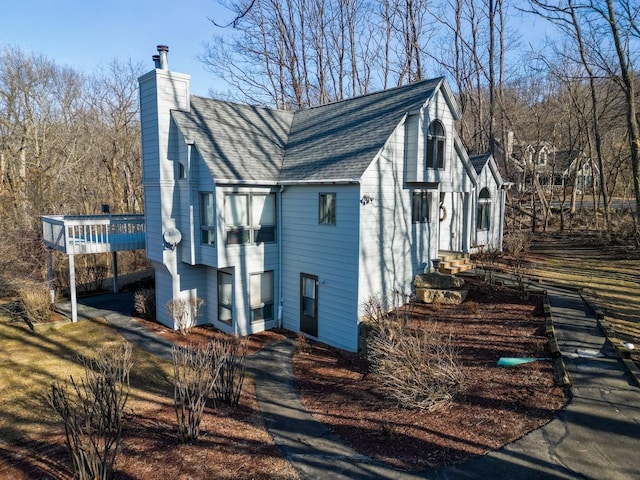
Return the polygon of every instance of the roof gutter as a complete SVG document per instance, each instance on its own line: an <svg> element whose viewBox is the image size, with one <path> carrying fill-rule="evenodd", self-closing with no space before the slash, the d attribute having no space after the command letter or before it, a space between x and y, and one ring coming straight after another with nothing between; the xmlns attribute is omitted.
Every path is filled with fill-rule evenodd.
<svg viewBox="0 0 640 480"><path fill-rule="evenodd" d="M281 181L277 184L284 185L303 185L326 184L360 184L362 180L358 179L331 179L315 180L299 180Z"/></svg>
<svg viewBox="0 0 640 480"><path fill-rule="evenodd" d="M252 180L226 179L215 179L216 185L221 186L227 185L248 186L262 186L266 187L298 185L331 184L361 184L361 179L334 179L312 180L298 180L276 181Z"/></svg>

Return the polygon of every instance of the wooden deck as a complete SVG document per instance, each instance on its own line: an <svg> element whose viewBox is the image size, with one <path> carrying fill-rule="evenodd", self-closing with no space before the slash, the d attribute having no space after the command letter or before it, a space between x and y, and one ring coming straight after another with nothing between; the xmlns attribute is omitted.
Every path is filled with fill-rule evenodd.
<svg viewBox="0 0 640 480"><path fill-rule="evenodd" d="M145 248L145 226L143 214L105 214L101 215L84 215L74 216L62 215L42 216L43 234L43 241L48 248L64 252L70 255L77 254L86 254L105 253Z"/></svg>
<svg viewBox="0 0 640 480"><path fill-rule="evenodd" d="M72 322L77 321L77 310L75 276L75 262L74 258L76 254L112 253L113 281L113 291L118 292L118 276L117 251L145 249L145 220L143 214L103 214L101 215L53 215L41 217L43 228L43 241L49 250L48 261L48 277L52 301L55 299L53 276L53 263L52 254L53 250L62 251L68 256L69 266L69 281L71 304Z"/></svg>

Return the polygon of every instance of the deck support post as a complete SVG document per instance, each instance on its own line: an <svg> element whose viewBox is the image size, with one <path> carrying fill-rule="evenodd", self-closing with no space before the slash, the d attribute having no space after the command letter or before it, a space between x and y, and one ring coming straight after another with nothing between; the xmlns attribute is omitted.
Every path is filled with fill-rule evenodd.
<svg viewBox="0 0 640 480"><path fill-rule="evenodd" d="M47 275L48 283L50 298L51 303L54 304L56 295L55 294L55 289L53 267L53 249L47 249Z"/></svg>
<svg viewBox="0 0 640 480"><path fill-rule="evenodd" d="M77 304L76 295L75 272L75 263L74 254L69 254L69 288L70 290L71 304L72 322L77 322Z"/></svg>
<svg viewBox="0 0 640 480"><path fill-rule="evenodd" d="M113 251L112 254L113 276L113 293L118 293L119 288L118 283L118 270L117 255L117 251Z"/></svg>

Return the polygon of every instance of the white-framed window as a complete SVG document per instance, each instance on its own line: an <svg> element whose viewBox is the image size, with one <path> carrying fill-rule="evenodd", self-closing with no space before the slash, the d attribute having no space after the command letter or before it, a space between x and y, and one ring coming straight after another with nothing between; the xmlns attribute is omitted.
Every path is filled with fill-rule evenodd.
<svg viewBox="0 0 640 480"><path fill-rule="evenodd" d="M234 193L225 195L225 217L227 245L234 245L252 243L269 243L276 242L276 197L274 193Z"/></svg>
<svg viewBox="0 0 640 480"><path fill-rule="evenodd" d="M217 279L218 281L218 320L231 326L233 322L233 275L230 273L222 271L218 271Z"/></svg>
<svg viewBox="0 0 640 480"><path fill-rule="evenodd" d="M185 166L182 162L178 162L178 178L181 179L187 179L187 171Z"/></svg>
<svg viewBox="0 0 640 480"><path fill-rule="evenodd" d="M412 192L412 223L430 223L430 213L431 193L429 192L416 190Z"/></svg>
<svg viewBox="0 0 640 480"><path fill-rule="evenodd" d="M478 199L477 224L477 230L488 230L490 227L491 205L491 200L490 193L488 188L484 187L480 192Z"/></svg>
<svg viewBox="0 0 640 480"><path fill-rule="evenodd" d="M443 124L438 120L433 120L429 125L427 135L426 150L426 168L443 169L445 165L445 132Z"/></svg>
<svg viewBox="0 0 640 480"><path fill-rule="evenodd" d="M540 151L538 157L538 165L541 166L545 166L547 165L548 157L548 152L545 146Z"/></svg>
<svg viewBox="0 0 640 480"><path fill-rule="evenodd" d="M215 217L214 194L210 192L200 192L200 215L201 237L201 243L205 245L215 245Z"/></svg>
<svg viewBox="0 0 640 480"><path fill-rule="evenodd" d="M274 305L273 300L274 296L273 287L273 271L267 271L265 272L250 274L250 297L251 315L250 313L251 322L273 320L274 316Z"/></svg>
<svg viewBox="0 0 640 480"><path fill-rule="evenodd" d="M336 193L319 193L319 223L326 225L336 225Z"/></svg>

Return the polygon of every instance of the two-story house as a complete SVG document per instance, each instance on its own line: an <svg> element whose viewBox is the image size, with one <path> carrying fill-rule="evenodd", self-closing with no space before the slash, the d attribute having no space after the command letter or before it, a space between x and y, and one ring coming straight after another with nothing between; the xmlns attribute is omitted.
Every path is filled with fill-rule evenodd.
<svg viewBox="0 0 640 480"><path fill-rule="evenodd" d="M352 352L358 349L359 319L363 302L372 295L411 290L414 275L425 271L442 250L472 252L476 247L501 248L504 201L503 182L491 155L470 160L453 125L460 117L460 110L445 79L437 78L292 113L189 95L190 77L167 69L167 48L160 46L155 69L140 77L144 189L148 256L155 268L158 321L175 328L163 305L174 299L202 298L206 303L199 322L210 323L222 331L248 334L280 326Z"/></svg>

